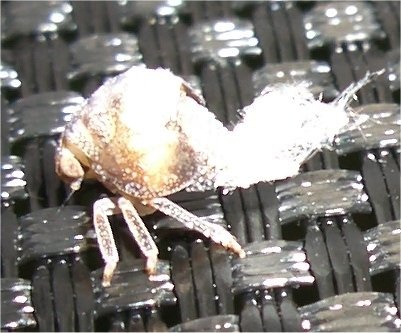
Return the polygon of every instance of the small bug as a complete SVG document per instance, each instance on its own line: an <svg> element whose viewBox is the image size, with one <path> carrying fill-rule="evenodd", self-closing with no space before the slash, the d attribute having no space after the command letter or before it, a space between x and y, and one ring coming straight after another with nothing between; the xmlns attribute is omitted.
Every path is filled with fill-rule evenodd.
<svg viewBox="0 0 401 333"><path fill-rule="evenodd" d="M103 285L108 287L119 259L108 217L113 214L122 213L129 229L146 259L146 269L150 275L154 272L158 254L156 245L140 217L158 210L174 218L187 228L198 232L242 257L246 254L232 234L222 227L203 220L164 197L181 190L204 190L222 186L228 189L249 186L260 181L271 181L292 176L299 172L300 165L314 152L332 140L334 136L349 120L345 110L349 98L361 86L353 85L332 104L325 104L315 100L306 89L288 86L281 89L266 91L244 110L242 121L231 131L224 127L206 107L203 99L181 78L164 69L149 69L142 67L133 67L127 71L108 80L87 99L80 110L67 125L60 139L55 158L57 174L75 191L79 189L84 178L95 178L118 197L97 200L93 207L93 218L100 251L105 262ZM252 146L263 137L268 147L263 154L254 154ZM288 133L284 131L285 123L290 121L290 117L294 118ZM279 117L272 116L271 111L278 111ZM370 75L364 79L364 83L371 79Z"/></svg>

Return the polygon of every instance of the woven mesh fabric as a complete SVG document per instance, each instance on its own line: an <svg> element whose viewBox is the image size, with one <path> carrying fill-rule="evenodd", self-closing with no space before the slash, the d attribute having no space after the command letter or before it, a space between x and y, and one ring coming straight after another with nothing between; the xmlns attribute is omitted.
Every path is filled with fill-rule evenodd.
<svg viewBox="0 0 401 333"><path fill-rule="evenodd" d="M2 201L1 226L2 330L51 331L345 331L353 329L399 331L400 222L399 103L400 2L394 1L323 2L249 1L74 1L44 2L4 1L2 7L1 93ZM227 194L222 191L178 192L168 198L194 214L228 228L249 254L245 260L240 259L195 233L183 230L175 220L158 212L143 219L159 247L158 281L150 281L144 272L142 256L121 216L110 217L121 260L111 289L103 289L100 284L103 263L98 250L91 220L92 206L95 201L110 194L101 184L89 181L65 203L69 191L55 173L54 155L60 131L73 112L105 80L133 66L143 64L150 68L164 67L185 78L204 98L207 106L230 129L240 118L239 110L249 104L265 85L283 81L309 80L312 92L328 101L368 72L385 68L386 72L361 90L352 105L371 119L338 138L336 149L319 151L302 166L300 175L284 180L254 185L247 189L237 189ZM260 155L272 142L259 142L250 148Z"/></svg>

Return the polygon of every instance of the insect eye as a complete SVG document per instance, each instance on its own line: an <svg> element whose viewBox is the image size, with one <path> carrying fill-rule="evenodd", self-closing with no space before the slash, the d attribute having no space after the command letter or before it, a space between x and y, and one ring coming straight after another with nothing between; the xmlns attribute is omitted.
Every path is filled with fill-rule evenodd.
<svg viewBox="0 0 401 333"><path fill-rule="evenodd" d="M57 152L56 157L56 173L66 182L71 183L77 180L82 179L84 175L84 171L81 164L78 160L71 152L71 151L65 148L62 148Z"/></svg>

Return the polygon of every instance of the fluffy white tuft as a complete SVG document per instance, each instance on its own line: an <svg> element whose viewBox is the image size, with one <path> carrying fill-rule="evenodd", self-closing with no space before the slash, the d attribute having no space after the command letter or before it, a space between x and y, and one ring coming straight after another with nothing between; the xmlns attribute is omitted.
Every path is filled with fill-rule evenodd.
<svg viewBox="0 0 401 333"><path fill-rule="evenodd" d="M326 104L314 99L312 94L303 86L294 86L282 85L270 90L255 99L253 103L244 109L244 118L231 132L226 165L222 169L216 180L216 186L233 187L247 187L260 181L270 181L287 178L298 174L300 166L311 154L328 142L332 141L334 137L348 122L348 115L344 109L333 104Z"/></svg>
<svg viewBox="0 0 401 333"><path fill-rule="evenodd" d="M217 120L213 114L190 98L182 99L179 108L179 122L186 133L190 142L208 166L206 170L208 179L212 179L215 187L221 186L230 189L237 187L247 188L251 185L260 181L270 181L287 178L296 175L299 171L300 165L314 152L333 140L334 136L348 123L348 116L345 108L332 104L326 104L314 99L313 95L303 86L284 86L278 86L255 99L253 103L243 110L243 119L230 131Z"/></svg>

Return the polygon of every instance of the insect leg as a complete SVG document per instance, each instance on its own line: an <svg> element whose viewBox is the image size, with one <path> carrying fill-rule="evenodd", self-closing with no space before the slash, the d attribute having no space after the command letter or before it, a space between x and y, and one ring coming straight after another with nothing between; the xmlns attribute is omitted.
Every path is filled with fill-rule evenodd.
<svg viewBox="0 0 401 333"><path fill-rule="evenodd" d="M135 239L146 259L146 269L149 274L153 274L155 272L158 254L158 249L153 239L134 206L130 201L123 197L118 198L118 205L121 210L125 220L128 226L131 233Z"/></svg>
<svg viewBox="0 0 401 333"><path fill-rule="evenodd" d="M167 215L171 216L181 223L187 228L201 233L206 237L232 251L241 257L245 257L245 253L233 235L221 226L203 220L197 216L189 212L166 198L157 198L150 200L149 204Z"/></svg>
<svg viewBox="0 0 401 333"><path fill-rule="evenodd" d="M93 217L95 230L100 251L105 262L105 266L104 270L102 283L105 287L110 285L113 273L119 260L119 256L112 232L109 220L107 216L118 213L120 211L111 198L103 198L95 202L93 206Z"/></svg>

